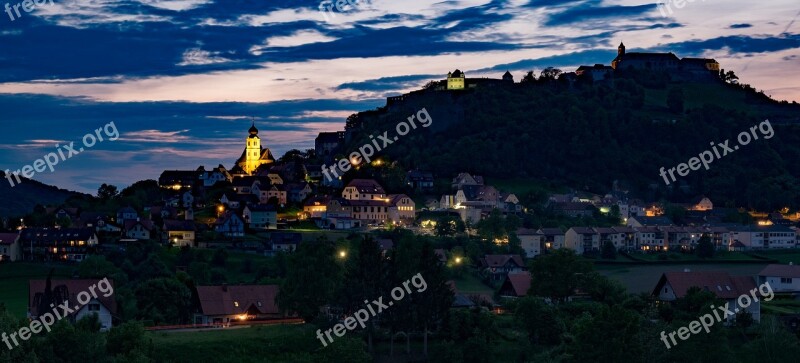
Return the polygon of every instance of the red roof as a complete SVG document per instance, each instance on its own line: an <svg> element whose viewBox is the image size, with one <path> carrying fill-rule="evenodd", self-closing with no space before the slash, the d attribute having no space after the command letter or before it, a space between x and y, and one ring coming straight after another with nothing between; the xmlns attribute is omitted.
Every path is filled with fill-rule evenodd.
<svg viewBox="0 0 800 363"><path fill-rule="evenodd" d="M506 288L510 287L513 292L515 296L519 297L526 296L529 289L531 285L531 276L529 272L519 272L517 273L509 273L506 280L501 288L501 291Z"/></svg>
<svg viewBox="0 0 800 363"><path fill-rule="evenodd" d="M674 291L677 298L683 298L691 287L698 287L703 290L709 291L713 293L718 297L724 299L733 299L743 295L749 294L749 291L756 288L756 284L753 278L748 276L732 276L725 272L704 272L670 272L664 273L653 291L653 295L658 296L664 285L668 282Z"/></svg>
<svg viewBox="0 0 800 363"><path fill-rule="evenodd" d="M54 292L61 287L67 288L69 306L73 308L80 305L76 296L82 292L91 293L90 287L97 285L102 280L96 279L82 279L78 280L51 280L51 290ZM38 307L35 303L37 294L43 297L46 287L46 280L29 280L29 310L33 316L39 316ZM94 287L93 289L97 295L97 300L109 310L112 315L116 314L116 301L113 293L107 297L103 296L109 292L102 293L98 288ZM111 285L113 292L114 281L109 279ZM64 301L56 301L56 305L60 305ZM79 312L76 310L73 314Z"/></svg>
<svg viewBox="0 0 800 363"><path fill-rule="evenodd" d="M19 235L16 233L0 233L0 244L10 245L11 244L15 242Z"/></svg>
<svg viewBox="0 0 800 363"><path fill-rule="evenodd" d="M355 187L359 192L363 194L386 194L385 191L380 184L376 181L372 179L353 179L346 187Z"/></svg>
<svg viewBox="0 0 800 363"><path fill-rule="evenodd" d="M522 267L526 267L520 255L486 255L482 260L486 267L498 267L505 266L509 261L513 261L517 266Z"/></svg>
<svg viewBox="0 0 800 363"><path fill-rule="evenodd" d="M241 285L229 286L223 285L221 286L198 286L197 291L202 311L204 315L236 315L243 314L253 309L257 311L261 314L279 314L280 312L275 300L279 290L278 285Z"/></svg>
<svg viewBox="0 0 800 363"><path fill-rule="evenodd" d="M759 274L759 276L772 277L799 278L800 278L800 266L790 265L770 264L765 267Z"/></svg>

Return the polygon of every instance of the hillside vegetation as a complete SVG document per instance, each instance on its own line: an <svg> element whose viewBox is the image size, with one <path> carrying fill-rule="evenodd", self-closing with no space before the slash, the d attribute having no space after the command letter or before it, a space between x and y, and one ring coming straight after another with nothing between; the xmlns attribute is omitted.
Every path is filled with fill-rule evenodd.
<svg viewBox="0 0 800 363"><path fill-rule="evenodd" d="M581 81L571 85L559 80L545 79L505 86L484 87L466 91L436 91L431 89L413 92L403 101L351 116L346 126L352 135L346 149L350 153L369 141L369 135L395 134L395 125L425 107L434 120L430 127L413 130L380 153L388 162L396 161L402 170L417 168L432 171L439 177L453 177L459 172L466 171L497 179L523 179L538 183L562 184L576 189L603 192L609 190L614 180L645 198L682 200L701 194L708 195L718 206L742 206L768 210L786 207L800 208L800 165L794 162L800 155L800 104L775 101L749 86L715 81L691 83L670 81L667 74L628 74L597 84ZM735 145L737 135L768 119L774 128L774 136L768 140L762 138L712 163L709 171L701 168L667 187L659 173L660 167L674 167L711 148L710 143L721 143L728 139Z"/></svg>

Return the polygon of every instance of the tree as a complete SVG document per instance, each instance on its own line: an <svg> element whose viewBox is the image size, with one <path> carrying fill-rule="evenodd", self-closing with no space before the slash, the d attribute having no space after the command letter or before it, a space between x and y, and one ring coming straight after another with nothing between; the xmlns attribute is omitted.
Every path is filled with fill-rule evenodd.
<svg viewBox="0 0 800 363"><path fill-rule="evenodd" d="M168 324L183 324L188 322L191 312L192 301L191 300L192 295L190 290L182 283L174 278L158 278L143 282L135 291L139 313L139 318L147 320L152 320L157 324L165 323Z"/></svg>
<svg viewBox="0 0 800 363"><path fill-rule="evenodd" d="M567 249L559 249L550 254L541 256L535 259L530 262L531 280L531 292L537 296L548 297L556 301L562 302L574 294L575 289L581 286L584 279L584 275L592 271L592 267L590 263L577 256L573 250Z"/></svg>
<svg viewBox="0 0 800 363"><path fill-rule="evenodd" d="M667 98L667 105L671 112L676 113L684 113L684 97L683 90L678 87L674 87L670 89Z"/></svg>
<svg viewBox="0 0 800 363"><path fill-rule="evenodd" d="M228 256L228 252L223 248L218 248L215 252L212 258L212 265L218 267L225 267Z"/></svg>
<svg viewBox="0 0 800 363"><path fill-rule="evenodd" d="M526 297L519 301L515 313L518 318L518 321L527 332L531 343L552 346L559 344L564 327L562 322L557 317L558 311L554 308L538 298L532 297Z"/></svg>
<svg viewBox="0 0 800 363"><path fill-rule="evenodd" d="M535 83L536 79L536 78L533 71L530 71L522 78L521 83L527 84L531 84Z"/></svg>
<svg viewBox="0 0 800 363"><path fill-rule="evenodd" d="M106 348L109 353L114 356L122 355L126 355L138 350L144 352L148 346L148 341L145 337L145 330L142 324L137 321L130 321L112 328L107 335L107 344Z"/></svg>
<svg viewBox="0 0 800 363"><path fill-rule="evenodd" d="M712 258L715 253L715 247L710 238L708 234L704 234L700 239L697 246L696 251L697 256L704 259Z"/></svg>
<svg viewBox="0 0 800 363"><path fill-rule="evenodd" d="M548 67L542 71L539 79L540 81L545 80L555 80L557 79L559 75L563 73L562 70L556 68L550 67Z"/></svg>
<svg viewBox="0 0 800 363"><path fill-rule="evenodd" d="M343 270L341 265L335 261L336 251L333 244L321 238L317 243L302 243L295 252L287 258L287 270L293 272L288 274L281 287L277 299L278 305L282 311L295 312L307 322L313 321L320 314L320 307L330 304L334 301L341 286L343 277Z"/></svg>
<svg viewBox="0 0 800 363"><path fill-rule="evenodd" d="M103 183L99 188L97 193L97 197L104 201L107 201L114 197L118 195L118 190L116 186Z"/></svg>
<svg viewBox="0 0 800 363"><path fill-rule="evenodd" d="M606 239L603 243L601 253L601 257L604 259L609 259L611 260L616 259L617 255L617 251L615 247L611 241Z"/></svg>

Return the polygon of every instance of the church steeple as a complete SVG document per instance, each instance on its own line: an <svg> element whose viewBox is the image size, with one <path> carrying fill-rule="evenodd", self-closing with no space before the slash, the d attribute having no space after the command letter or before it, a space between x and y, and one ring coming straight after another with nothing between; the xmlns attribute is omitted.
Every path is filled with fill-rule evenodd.
<svg viewBox="0 0 800 363"><path fill-rule="evenodd" d="M626 49L625 45L621 42L618 48L618 56L622 56L625 55Z"/></svg>

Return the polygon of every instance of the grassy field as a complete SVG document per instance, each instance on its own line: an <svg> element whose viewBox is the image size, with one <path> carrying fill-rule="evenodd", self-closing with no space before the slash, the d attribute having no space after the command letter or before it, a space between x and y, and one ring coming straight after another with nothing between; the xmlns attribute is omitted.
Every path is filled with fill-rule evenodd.
<svg viewBox="0 0 800 363"><path fill-rule="evenodd" d="M765 257L779 261L779 263L783 264L787 264L792 263L796 265L800 265L800 250L796 250L781 250L765 251L761 251L757 252L757 255Z"/></svg>
<svg viewBox="0 0 800 363"><path fill-rule="evenodd" d="M478 277L467 271L461 276L452 280L456 283L457 289L459 293L478 294L487 294L491 295L494 294L494 290L492 287L485 285Z"/></svg>
<svg viewBox="0 0 800 363"><path fill-rule="evenodd" d="M213 362L264 362L265 357L269 357L268 362L284 362L309 361L313 352L323 348L315 336L316 327L302 325L284 325L231 329L216 329L205 331L183 332L154 332L148 333L148 337L152 339L154 350L160 361L178 363L185 362L190 363L203 362L213 357Z"/></svg>
<svg viewBox="0 0 800 363"><path fill-rule="evenodd" d="M683 262L706 261L763 261L759 259L747 254L740 252L718 251L711 260L705 260L700 258L693 254L688 254L676 252L660 253L637 253L631 254L635 259L640 260L657 262L658 261L674 261ZM629 260L622 256L618 256L618 260L622 261ZM664 260L662 256L668 256Z"/></svg>
<svg viewBox="0 0 800 363"><path fill-rule="evenodd" d="M51 268L55 268L54 277L59 278L70 278L76 266L72 265L52 265L36 264L21 262L15 263L6 263L0 264L0 304L4 304L9 311L16 316L21 317L25 317L27 313L28 301L28 281L32 279L46 279Z"/></svg>

